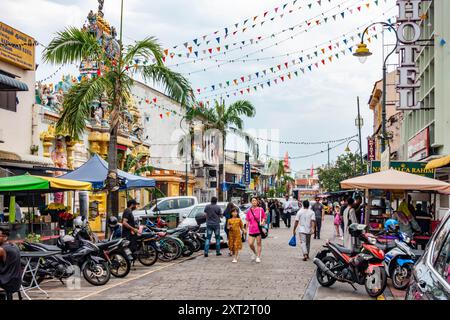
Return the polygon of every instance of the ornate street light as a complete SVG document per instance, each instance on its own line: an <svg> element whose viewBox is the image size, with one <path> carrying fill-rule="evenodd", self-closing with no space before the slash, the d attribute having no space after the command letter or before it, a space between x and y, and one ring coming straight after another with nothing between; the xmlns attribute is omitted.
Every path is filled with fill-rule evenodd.
<svg viewBox="0 0 450 320"><path fill-rule="evenodd" d="M386 145L386 90L387 86L386 82L387 72L387 62L389 58L396 50L399 42L399 38L396 30L394 24L389 23L385 22L376 22L369 25L362 33L361 37L361 41L358 45L357 49L353 55L359 59L362 64L368 59L366 58L372 55L372 54L364 42L364 37L370 27L374 25L379 24L385 27L392 28L394 31L396 38L396 43L394 48L386 57L383 64L383 79L382 102L382 112L381 145L381 152L384 152Z"/></svg>

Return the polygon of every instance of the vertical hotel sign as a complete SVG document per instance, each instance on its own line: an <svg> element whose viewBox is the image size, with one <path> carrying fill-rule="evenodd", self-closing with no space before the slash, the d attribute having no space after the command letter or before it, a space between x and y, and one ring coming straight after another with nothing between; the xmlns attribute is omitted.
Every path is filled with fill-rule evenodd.
<svg viewBox="0 0 450 320"><path fill-rule="evenodd" d="M420 80L417 79L419 71L416 64L416 55L420 52L421 46L416 44L420 38L421 34L419 23L421 21L420 12L420 6L421 0L397 0L397 5L399 8L399 14L397 21L399 24L397 32L399 42L396 50L399 55L399 66L397 70L399 81L397 85L397 91L399 94L399 99L397 106L397 110L407 110L420 109L420 103L417 98L417 92L421 85Z"/></svg>
<svg viewBox="0 0 450 320"><path fill-rule="evenodd" d="M31 37L1 22L0 23L0 60L11 64L25 70L35 70L35 40Z"/></svg>

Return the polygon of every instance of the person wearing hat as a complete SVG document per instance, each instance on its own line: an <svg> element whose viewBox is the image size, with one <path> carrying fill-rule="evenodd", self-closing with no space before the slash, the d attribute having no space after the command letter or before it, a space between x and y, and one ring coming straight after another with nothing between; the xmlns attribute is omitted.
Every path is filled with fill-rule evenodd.
<svg viewBox="0 0 450 320"><path fill-rule="evenodd" d="M133 211L136 210L138 203L135 199L132 199L127 202L127 207L124 211L122 217L122 237L130 241L129 249L134 253L137 249L137 236L139 229L137 228L135 220L133 215Z"/></svg>

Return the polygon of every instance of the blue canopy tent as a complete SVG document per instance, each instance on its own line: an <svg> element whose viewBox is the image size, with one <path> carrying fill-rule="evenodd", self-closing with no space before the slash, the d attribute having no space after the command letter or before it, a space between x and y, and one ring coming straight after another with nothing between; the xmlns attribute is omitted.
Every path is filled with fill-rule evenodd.
<svg viewBox="0 0 450 320"><path fill-rule="evenodd" d="M58 178L70 179L78 181L90 182L93 188L98 190L105 188L105 181L107 177L108 169L108 163L95 153L91 158L91 159L75 170ZM155 179L146 178L128 173L118 169L118 177L122 182L120 190L124 190L138 188L146 188L155 187L156 185Z"/></svg>

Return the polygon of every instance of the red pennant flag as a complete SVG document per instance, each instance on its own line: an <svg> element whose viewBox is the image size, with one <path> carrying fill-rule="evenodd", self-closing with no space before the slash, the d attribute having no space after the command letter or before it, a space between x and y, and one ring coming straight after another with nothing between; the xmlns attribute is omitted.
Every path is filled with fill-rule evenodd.
<svg viewBox="0 0 450 320"><path fill-rule="evenodd" d="M240 90L241 96L243 94L243 90Z"/></svg>
<svg viewBox="0 0 450 320"><path fill-rule="evenodd" d="M275 12L279 11L278 10L278 6L276 9L275 7Z"/></svg>
<svg viewBox="0 0 450 320"><path fill-rule="evenodd" d="M156 103L157 102L157 98L155 98L157 97L153 98L153 102Z"/></svg>
<svg viewBox="0 0 450 320"><path fill-rule="evenodd" d="M281 65L279 65L277 66L280 71L281 69Z"/></svg>
<svg viewBox="0 0 450 320"><path fill-rule="evenodd" d="M332 50L332 45L329 45L329 50Z"/></svg>
<svg viewBox="0 0 450 320"><path fill-rule="evenodd" d="M97 75L100 76L101 75L101 71L99 68L97 71Z"/></svg>
<svg viewBox="0 0 450 320"><path fill-rule="evenodd" d="M145 99L145 101L148 105L150 103L149 99Z"/></svg>
<svg viewBox="0 0 450 320"><path fill-rule="evenodd" d="M281 79L284 83L284 76L280 76Z"/></svg>
<svg viewBox="0 0 450 320"><path fill-rule="evenodd" d="M357 7L358 11L361 11L361 6L359 6Z"/></svg>
<svg viewBox="0 0 450 320"><path fill-rule="evenodd" d="M212 48L210 48L208 49L209 53L212 53Z"/></svg>
<svg viewBox="0 0 450 320"><path fill-rule="evenodd" d="M285 62L284 64L287 69L288 67L288 62Z"/></svg>
<svg viewBox="0 0 450 320"><path fill-rule="evenodd" d="M233 34L234 35L238 32L236 31L234 31Z"/></svg>
<svg viewBox="0 0 450 320"><path fill-rule="evenodd" d="M163 118L163 114L161 114L159 115L162 120Z"/></svg>
<svg viewBox="0 0 450 320"><path fill-rule="evenodd" d="M250 88L247 88L247 92L249 93L250 92Z"/></svg>
<svg viewBox="0 0 450 320"><path fill-rule="evenodd" d="M265 18L268 13L268 11L267 10L264 14L264 16Z"/></svg>
<svg viewBox="0 0 450 320"><path fill-rule="evenodd" d="M164 52L164 53L167 57L168 53L168 49L165 49Z"/></svg>
<svg viewBox="0 0 450 320"><path fill-rule="evenodd" d="M165 57L162 57L163 62L165 62L166 61Z"/></svg>
<svg viewBox="0 0 450 320"><path fill-rule="evenodd" d="M197 89L197 92L200 93L201 89Z"/></svg>
<svg viewBox="0 0 450 320"><path fill-rule="evenodd" d="M320 24L320 20L316 20L316 24L319 25Z"/></svg>
<svg viewBox="0 0 450 320"><path fill-rule="evenodd" d="M329 57L330 62L332 62L332 56Z"/></svg>
<svg viewBox="0 0 450 320"><path fill-rule="evenodd" d="M325 64L325 60L322 59L322 63Z"/></svg>
<svg viewBox="0 0 450 320"><path fill-rule="evenodd" d="M217 51L220 52L220 47L217 47Z"/></svg>

